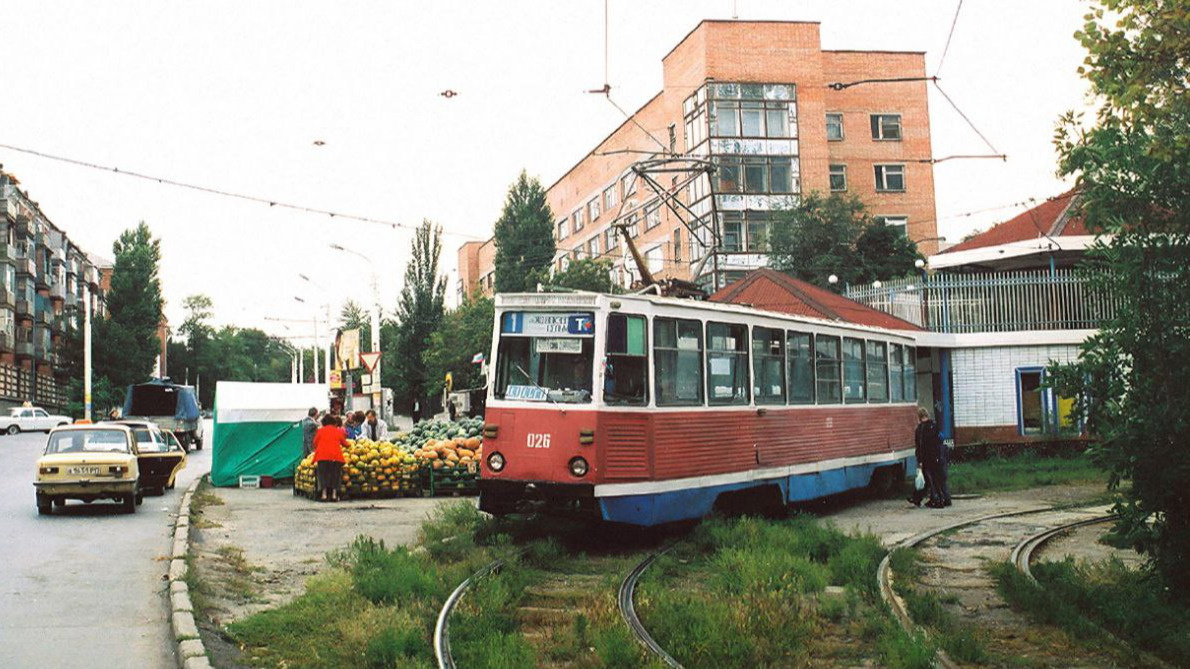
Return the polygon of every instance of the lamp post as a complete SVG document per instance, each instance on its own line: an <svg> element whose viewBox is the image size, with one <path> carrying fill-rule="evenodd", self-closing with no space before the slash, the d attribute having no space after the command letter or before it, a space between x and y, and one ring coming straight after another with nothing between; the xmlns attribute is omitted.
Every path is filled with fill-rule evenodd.
<svg viewBox="0 0 1190 669"><path fill-rule="evenodd" d="M365 255L336 243L329 246L335 250L350 254L362 259L368 264L371 275L371 284L373 296L373 302L371 312L371 352L380 353L380 302L378 284L378 275L373 261ZM381 372L381 363L378 359L370 372L373 380L371 385L374 390L372 394L372 404L373 408L379 408L381 397L379 379Z"/></svg>

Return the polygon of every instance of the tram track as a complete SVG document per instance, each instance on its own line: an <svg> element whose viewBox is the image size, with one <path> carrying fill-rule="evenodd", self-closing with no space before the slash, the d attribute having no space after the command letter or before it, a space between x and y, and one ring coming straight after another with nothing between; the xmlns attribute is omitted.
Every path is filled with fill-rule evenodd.
<svg viewBox="0 0 1190 669"><path fill-rule="evenodd" d="M674 547L671 545L648 556L634 567L622 581L617 596L617 603L621 616L639 643L643 645L647 652L672 669L684 669L682 665L662 648L649 633L640 620L635 610L634 601L635 588L641 576L656 559Z"/></svg>
<svg viewBox="0 0 1190 669"><path fill-rule="evenodd" d="M971 555L962 555L962 550L970 550L971 545L978 546L976 553L996 553L1012 546L1008 558L1013 567L1036 584L1030 565L1038 550L1055 538L1085 527L1109 521L1111 517L1100 514L1089 518L1085 515L1099 511L1091 508L1043 506L1016 511L990 514L956 522L915 535L897 544L882 561L878 569L877 577L880 594L904 630L910 633L925 630L911 618L905 601L894 591L891 564L891 553L898 549L914 549L930 545L934 551L945 553L950 543L958 550L960 563L964 558L971 562ZM1170 667L1166 663L1150 654L1133 649L1126 643L1103 630L1104 635L1121 655L1139 659L1143 666ZM935 666L947 669L961 666L940 647L935 656ZM933 567L939 576L950 571L960 575L954 579L961 582L962 565L937 564ZM1077 660L1092 663L1078 666L1099 666L1095 662L1103 662L1103 666L1118 666L1116 662L1093 654ZM985 525L995 525L994 535L979 537L978 532ZM1010 535L1011 544L1003 543L1003 535ZM954 586L960 590L973 587L965 584ZM975 535L967 539L961 535L965 532ZM1062 661L1074 662L1077 658L1069 657ZM995 559L982 554L978 559ZM1045 526L1039 530L1035 526L1040 522ZM1040 516L1040 521L1029 522Z"/></svg>

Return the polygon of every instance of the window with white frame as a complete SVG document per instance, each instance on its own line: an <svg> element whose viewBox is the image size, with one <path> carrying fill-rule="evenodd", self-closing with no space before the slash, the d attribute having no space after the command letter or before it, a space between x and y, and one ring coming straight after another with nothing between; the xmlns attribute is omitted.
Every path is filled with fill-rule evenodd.
<svg viewBox="0 0 1190 669"><path fill-rule="evenodd" d="M583 228L583 212L581 208L573 213L571 217L573 223L571 230L576 233Z"/></svg>
<svg viewBox="0 0 1190 669"><path fill-rule="evenodd" d="M830 164L829 169L830 190L833 192L842 192L847 190L847 176L846 165L842 164Z"/></svg>
<svg viewBox="0 0 1190 669"><path fill-rule="evenodd" d="M840 141L844 139L843 113L826 113L826 123L827 137L828 141Z"/></svg>
<svg viewBox="0 0 1190 669"><path fill-rule="evenodd" d="M568 218L563 218L557 222L557 239L561 240L567 237L569 233L568 228Z"/></svg>
<svg viewBox="0 0 1190 669"><path fill-rule="evenodd" d="M638 216L636 213L632 213L626 218L625 227L628 233L629 237L635 239L639 233Z"/></svg>
<svg viewBox="0 0 1190 669"><path fill-rule="evenodd" d="M660 205L656 203L646 206L644 214L645 220L645 227L646 231L657 227L660 223Z"/></svg>
<svg viewBox="0 0 1190 669"><path fill-rule="evenodd" d="M905 166L902 164L879 164L874 166L875 186L877 192L901 192L905 191Z"/></svg>
<svg viewBox="0 0 1190 669"><path fill-rule="evenodd" d="M603 193L603 207L604 211L611 211L616 204L617 203L615 185L606 188Z"/></svg>
<svg viewBox="0 0 1190 669"><path fill-rule="evenodd" d="M626 200L637 192L637 182L636 173L630 172L621 178L621 185L622 197Z"/></svg>
<svg viewBox="0 0 1190 669"><path fill-rule="evenodd" d="M616 228L614 226L610 226L604 230L604 247L606 252L611 253L618 245Z"/></svg>
<svg viewBox="0 0 1190 669"><path fill-rule="evenodd" d="M799 192L799 182L795 175L794 159L787 156L721 156L714 159L718 167L713 178L716 193L743 193L760 194L767 193L782 194Z"/></svg>
<svg viewBox="0 0 1190 669"><path fill-rule="evenodd" d="M871 114L870 119L872 140L885 140L900 141L902 137L901 118L901 114Z"/></svg>
<svg viewBox="0 0 1190 669"><path fill-rule="evenodd" d="M591 259L595 259L599 257L600 253L599 240L598 234L588 240L587 245L588 253Z"/></svg>
<svg viewBox="0 0 1190 669"><path fill-rule="evenodd" d="M673 258L675 262L680 262L682 259L681 234L680 229L675 229L673 237Z"/></svg>
<svg viewBox="0 0 1190 669"><path fill-rule="evenodd" d="M895 228L900 232L902 236L907 236L907 230L908 216L899 215L897 216L879 216L875 217L876 221L880 222L887 226Z"/></svg>
<svg viewBox="0 0 1190 669"><path fill-rule="evenodd" d="M786 138L796 136L796 91L794 85L782 84L749 84L719 83L710 85L712 100L709 104L710 116L710 133L712 137Z"/></svg>
<svg viewBox="0 0 1190 669"><path fill-rule="evenodd" d="M650 272L656 274L661 272L664 268L663 248L659 245L646 250L644 255L647 266Z"/></svg>
<svg viewBox="0 0 1190 669"><path fill-rule="evenodd" d="M600 199L597 197L589 201L587 205L587 220L592 223L598 219L600 215Z"/></svg>

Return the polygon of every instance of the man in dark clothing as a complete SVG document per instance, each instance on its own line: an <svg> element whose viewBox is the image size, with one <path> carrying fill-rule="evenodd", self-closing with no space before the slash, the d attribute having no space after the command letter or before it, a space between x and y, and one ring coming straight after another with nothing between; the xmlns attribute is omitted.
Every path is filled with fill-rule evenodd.
<svg viewBox="0 0 1190 669"><path fill-rule="evenodd" d="M303 439L303 458L311 454L314 449L314 437L319 427L317 420L318 409L313 407L309 409L307 417L302 420L301 424Z"/></svg>
<svg viewBox="0 0 1190 669"><path fill-rule="evenodd" d="M944 506L944 500L939 486L940 468L942 443L936 425L931 419L927 410L919 407L918 413L919 421L915 433L915 455L925 480L925 487L921 490L916 490L907 501L919 507L923 498L929 496L928 506L932 508L940 508Z"/></svg>

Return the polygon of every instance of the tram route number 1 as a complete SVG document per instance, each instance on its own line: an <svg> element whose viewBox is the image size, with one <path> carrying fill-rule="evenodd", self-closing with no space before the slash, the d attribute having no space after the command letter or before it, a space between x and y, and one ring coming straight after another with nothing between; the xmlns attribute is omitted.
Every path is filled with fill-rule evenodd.
<svg viewBox="0 0 1190 669"><path fill-rule="evenodd" d="M533 448L548 449L550 446L550 441L551 435L548 433L529 433L527 436L527 441L526 446L529 448Z"/></svg>

